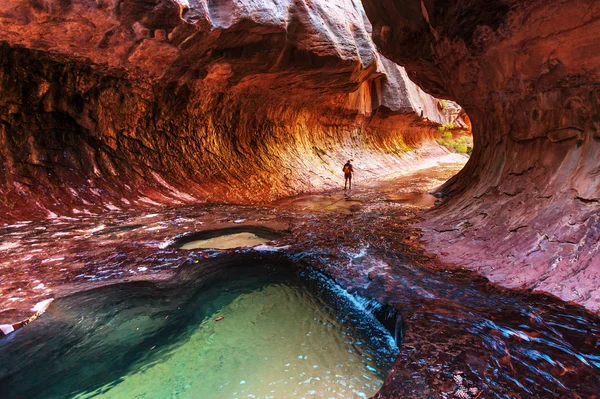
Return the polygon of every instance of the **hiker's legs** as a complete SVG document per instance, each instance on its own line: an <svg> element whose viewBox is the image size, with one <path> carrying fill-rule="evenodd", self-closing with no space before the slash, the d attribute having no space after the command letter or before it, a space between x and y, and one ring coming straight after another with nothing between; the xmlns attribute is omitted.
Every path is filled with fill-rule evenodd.
<svg viewBox="0 0 600 399"><path fill-rule="evenodd" d="M347 184L349 179L348 177L345 177L345 183L344 190L348 189L347 188Z"/></svg>
<svg viewBox="0 0 600 399"><path fill-rule="evenodd" d="M349 186L350 191L352 188L352 177L350 177L348 178Z"/></svg>

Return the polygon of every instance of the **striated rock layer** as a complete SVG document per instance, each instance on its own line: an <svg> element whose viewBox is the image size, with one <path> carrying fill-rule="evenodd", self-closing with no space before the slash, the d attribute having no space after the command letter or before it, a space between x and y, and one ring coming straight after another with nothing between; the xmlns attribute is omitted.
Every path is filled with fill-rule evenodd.
<svg viewBox="0 0 600 399"><path fill-rule="evenodd" d="M472 0L435 1L381 0L363 0L367 14L373 23L373 37L383 54L406 67L410 77L431 94L455 100L464 107L472 121L475 147L473 155L465 169L441 189L452 199L433 213L423 225L427 246L444 260L469 267L506 286L546 292L600 311L600 258L598 249L600 240L600 3L593 0L558 1Z"/></svg>
<svg viewBox="0 0 600 399"><path fill-rule="evenodd" d="M406 152L430 141L436 125L448 121L464 122L456 109L444 106L412 83L402 68L378 54L371 39L371 27L359 1L242 1L220 2L169 0L133 1L10 0L0 3L0 153L4 172L0 178L2 197L0 221L92 212L118 208L205 201L254 202L338 185L340 164L355 156L360 178L373 177L407 165Z"/></svg>

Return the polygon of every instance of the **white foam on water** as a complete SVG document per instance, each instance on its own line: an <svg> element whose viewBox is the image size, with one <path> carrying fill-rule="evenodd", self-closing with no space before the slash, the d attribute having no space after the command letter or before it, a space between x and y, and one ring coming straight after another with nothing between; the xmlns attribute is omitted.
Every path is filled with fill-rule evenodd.
<svg viewBox="0 0 600 399"><path fill-rule="evenodd" d="M289 245L281 246L274 246L263 244L253 247L254 250L268 252L278 252L284 250L286 250L291 247Z"/></svg>
<svg viewBox="0 0 600 399"><path fill-rule="evenodd" d="M36 312L45 312L50 305L54 300L54 298L51 298L44 300L35 304L31 309L31 311Z"/></svg>

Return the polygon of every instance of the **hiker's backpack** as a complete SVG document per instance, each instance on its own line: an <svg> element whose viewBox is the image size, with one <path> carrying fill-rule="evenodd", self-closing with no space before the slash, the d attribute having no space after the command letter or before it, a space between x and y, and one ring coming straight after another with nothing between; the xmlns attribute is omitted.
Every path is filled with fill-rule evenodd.
<svg viewBox="0 0 600 399"><path fill-rule="evenodd" d="M351 170L349 165L344 165L343 170L344 173L350 173Z"/></svg>

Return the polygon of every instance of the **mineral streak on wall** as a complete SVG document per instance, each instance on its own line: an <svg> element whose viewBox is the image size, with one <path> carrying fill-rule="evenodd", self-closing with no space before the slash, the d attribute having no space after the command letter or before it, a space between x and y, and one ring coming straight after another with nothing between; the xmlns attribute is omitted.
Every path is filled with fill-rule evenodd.
<svg viewBox="0 0 600 399"><path fill-rule="evenodd" d="M453 198L436 211L424 225L429 248L441 255L441 259L467 266L506 286L545 291L595 310L600 310L600 131L600 2L595 0L551 1L481 0L423 1L403 0L362 0L373 27L373 38L385 56L405 66L411 78L431 94L455 100L465 108L473 124L474 152L465 169L442 189Z"/></svg>
<svg viewBox="0 0 600 399"><path fill-rule="evenodd" d="M437 123L462 120L460 109L443 107L411 82L402 68L379 55L371 39L371 27L359 1L256 1L150 0L140 1L7 0L0 2L0 89L1 221L83 213L118 208L207 201L256 202L339 184L339 167L347 157L355 157L364 177L376 176L409 162L410 157L397 157L431 139Z"/></svg>

